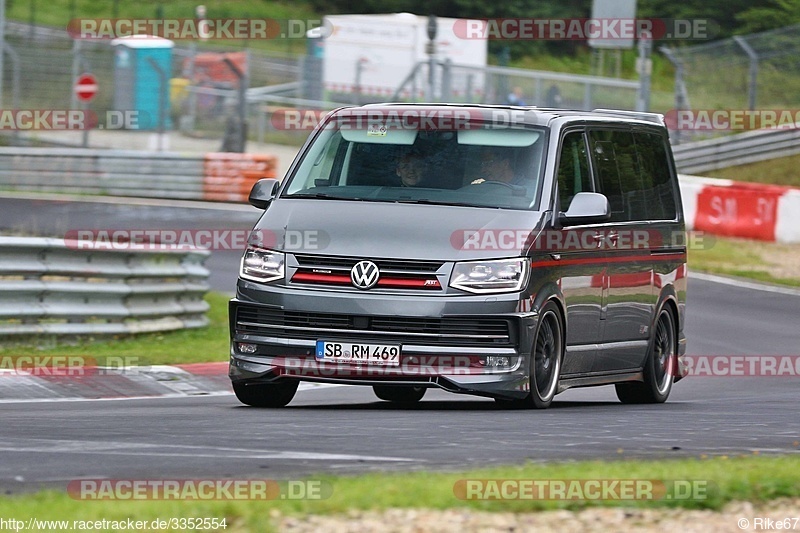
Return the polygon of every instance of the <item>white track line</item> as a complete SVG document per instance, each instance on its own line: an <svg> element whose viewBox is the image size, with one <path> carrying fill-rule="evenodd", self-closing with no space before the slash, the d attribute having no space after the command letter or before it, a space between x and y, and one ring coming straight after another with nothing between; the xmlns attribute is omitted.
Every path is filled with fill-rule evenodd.
<svg viewBox="0 0 800 533"><path fill-rule="evenodd" d="M353 454L256 449L216 446L159 444L146 442L92 441L66 440L0 438L0 451L16 453L41 453L65 455L70 454L86 454L163 457L187 457L191 458L236 459L246 458L259 459L342 461L399 462L419 462L419 460L410 458Z"/></svg>
<svg viewBox="0 0 800 533"><path fill-rule="evenodd" d="M689 279L695 278L700 280L732 286L739 288L796 296L800 296L800 289L795 289L788 287L783 287L758 283L704 273L697 273L690 270L689 275Z"/></svg>
<svg viewBox="0 0 800 533"><path fill-rule="evenodd" d="M63 397L51 398L22 398L0 399L0 404L19 403L49 403L56 402L60 403L69 402L125 401L138 400L147 400L193 398L199 398L225 396L233 396L233 392L223 391L214 391L210 392L203 392L196 394L170 393L160 395L105 398L67 398ZM346 386L342 384L316 383L299 383L298 392L324 389L329 388Z"/></svg>

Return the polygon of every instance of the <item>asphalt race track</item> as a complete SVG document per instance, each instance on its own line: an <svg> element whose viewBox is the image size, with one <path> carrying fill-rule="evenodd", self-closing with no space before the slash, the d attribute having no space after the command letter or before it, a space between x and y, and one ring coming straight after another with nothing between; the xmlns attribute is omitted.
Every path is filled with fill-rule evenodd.
<svg viewBox="0 0 800 533"><path fill-rule="evenodd" d="M677 383L667 404L652 406L624 406L617 401L612 387L566 391L545 411L502 410L493 401L431 391L417 407L405 410L375 399L370 388L334 386L302 389L286 409L261 410L241 406L233 395L129 400L0 403L0 490L14 492L48 486L62 487L75 478L162 478L239 477L288 478L320 472L341 473L376 470L452 470L523 461L748 454L796 453L800 452L800 379L796 377L695 377ZM687 333L691 355L800 355L799 296L788 291L775 292L726 284L710 279L690 276ZM258 210L245 206L225 210L102 202L64 202L0 198L0 231L61 236L68 230L96 228L250 228L259 215ZM238 251L215 252L206 264L212 271L210 282L215 291L233 292L239 255ZM211 358L225 360L227 354L210 354Z"/></svg>

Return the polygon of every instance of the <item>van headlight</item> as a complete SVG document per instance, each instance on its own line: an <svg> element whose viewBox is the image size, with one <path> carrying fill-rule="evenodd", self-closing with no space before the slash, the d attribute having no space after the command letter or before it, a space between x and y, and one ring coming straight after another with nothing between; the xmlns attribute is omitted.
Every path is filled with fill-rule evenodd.
<svg viewBox="0 0 800 533"><path fill-rule="evenodd" d="M460 262L455 264L450 284L451 287L473 293L495 293L520 291L526 285L529 268L528 260L522 258L513 259L482 261Z"/></svg>
<svg viewBox="0 0 800 533"><path fill-rule="evenodd" d="M258 282L268 282L283 278L285 270L285 253L248 246L241 261L239 274L241 278Z"/></svg>

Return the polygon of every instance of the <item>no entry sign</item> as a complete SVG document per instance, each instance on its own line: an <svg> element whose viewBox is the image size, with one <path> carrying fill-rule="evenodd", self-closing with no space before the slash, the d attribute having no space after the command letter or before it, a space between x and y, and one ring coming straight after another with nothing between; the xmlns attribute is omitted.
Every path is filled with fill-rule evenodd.
<svg viewBox="0 0 800 533"><path fill-rule="evenodd" d="M74 91L78 99L83 102L89 102L94 98L98 90L97 79L91 74L82 74L77 80L74 87Z"/></svg>

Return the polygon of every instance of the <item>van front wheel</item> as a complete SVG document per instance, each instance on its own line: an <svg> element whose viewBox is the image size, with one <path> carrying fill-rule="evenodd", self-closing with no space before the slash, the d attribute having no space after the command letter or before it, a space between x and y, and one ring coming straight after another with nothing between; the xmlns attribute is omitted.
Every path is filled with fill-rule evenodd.
<svg viewBox="0 0 800 533"><path fill-rule="evenodd" d="M543 409L549 407L557 391L563 353L563 335L561 319L556 305L551 300L542 309L538 323L530 360L530 394L529 401L532 406L538 409Z"/></svg>
<svg viewBox="0 0 800 533"><path fill-rule="evenodd" d="M425 394L427 389L422 387L404 386L376 386L372 386L375 394L379 399L396 403L403 403L410 404L420 401Z"/></svg>
<svg viewBox="0 0 800 533"><path fill-rule="evenodd" d="M299 382L295 380L286 380L278 383L265 383L248 384L240 382L234 382L233 385L234 392L237 398L241 403L254 407L271 407L276 408L285 406L291 402L298 388Z"/></svg>

